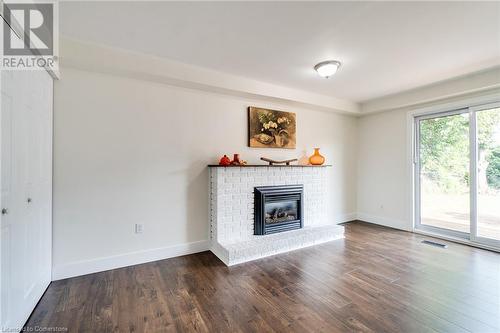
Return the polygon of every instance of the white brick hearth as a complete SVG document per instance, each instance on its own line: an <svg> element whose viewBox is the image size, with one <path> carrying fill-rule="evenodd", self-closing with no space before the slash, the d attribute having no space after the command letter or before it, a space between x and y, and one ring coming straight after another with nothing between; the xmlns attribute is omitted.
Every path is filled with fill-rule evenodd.
<svg viewBox="0 0 500 333"><path fill-rule="evenodd" d="M275 166L271 167L263 166L256 167L247 166L245 167L210 167L210 206L211 226L210 235L212 252L228 266L329 241L342 238L345 230L342 226L332 225L326 214L327 195L326 188L326 179L328 167ZM304 229L297 230L268 235L254 235L254 188L260 186L283 185L295 185L301 183L304 187Z"/></svg>

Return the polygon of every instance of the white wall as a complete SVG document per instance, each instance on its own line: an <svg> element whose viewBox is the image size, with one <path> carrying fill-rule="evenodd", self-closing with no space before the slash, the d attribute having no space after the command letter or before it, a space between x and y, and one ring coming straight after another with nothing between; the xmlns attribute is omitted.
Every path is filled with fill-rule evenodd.
<svg viewBox="0 0 500 333"><path fill-rule="evenodd" d="M333 167L329 169L328 184L329 212L334 223L352 219L356 210L357 118L273 103L174 87L159 83L79 70L63 66L61 80L55 83L54 192L54 278L57 279L203 249L208 238L208 163L216 163L219 155L240 153L243 159L257 163L262 155L278 159L300 156L302 150L307 149L309 155L317 145ZM249 104L297 112L297 150L265 149L252 149L247 147L247 110ZM144 234L134 234L134 223L144 223Z"/></svg>
<svg viewBox="0 0 500 333"><path fill-rule="evenodd" d="M400 229L411 230L412 223L409 218L410 210L408 195L411 191L408 179L407 156L408 152L407 141L407 113L403 111L392 111L361 117L358 121L358 163L357 204L358 218L365 221L381 224Z"/></svg>

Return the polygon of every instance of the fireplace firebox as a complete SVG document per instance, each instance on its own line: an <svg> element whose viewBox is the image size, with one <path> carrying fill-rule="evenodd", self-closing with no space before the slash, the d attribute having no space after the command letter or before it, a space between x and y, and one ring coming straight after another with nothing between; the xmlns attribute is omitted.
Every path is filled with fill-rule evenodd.
<svg viewBox="0 0 500 333"><path fill-rule="evenodd" d="M254 188L254 235L263 235L303 228L303 185L284 185L282 186L266 186Z"/></svg>

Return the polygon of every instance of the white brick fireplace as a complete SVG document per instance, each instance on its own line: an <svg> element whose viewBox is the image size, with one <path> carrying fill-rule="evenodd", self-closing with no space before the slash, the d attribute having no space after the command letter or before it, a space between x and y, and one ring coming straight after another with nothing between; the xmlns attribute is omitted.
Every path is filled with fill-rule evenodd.
<svg viewBox="0 0 500 333"><path fill-rule="evenodd" d="M228 266L329 241L343 238L343 226L332 225L333 220L328 218L326 211L327 200L326 179L329 167L295 166L256 166L228 167L210 166L210 184L211 250ZM254 188L261 186L278 186L281 185L304 185L304 229L295 230L268 235L254 235Z"/></svg>

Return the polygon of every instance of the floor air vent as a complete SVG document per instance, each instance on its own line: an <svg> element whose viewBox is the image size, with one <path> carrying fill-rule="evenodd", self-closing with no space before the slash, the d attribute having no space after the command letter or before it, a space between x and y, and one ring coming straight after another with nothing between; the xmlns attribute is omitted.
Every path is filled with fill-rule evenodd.
<svg viewBox="0 0 500 333"><path fill-rule="evenodd" d="M422 242L421 240L421 243L437 247L443 248L447 248L447 245L431 241L427 240L423 240Z"/></svg>

